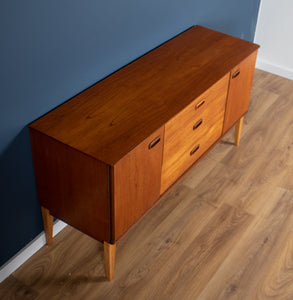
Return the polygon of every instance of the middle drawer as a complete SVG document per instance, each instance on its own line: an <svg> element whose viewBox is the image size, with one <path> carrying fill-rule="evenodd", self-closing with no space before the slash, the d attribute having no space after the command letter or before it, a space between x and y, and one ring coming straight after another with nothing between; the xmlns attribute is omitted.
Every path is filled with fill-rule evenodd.
<svg viewBox="0 0 293 300"><path fill-rule="evenodd" d="M164 146L163 155L163 161L161 179L161 194L184 173L222 134L223 123L229 79L229 74L227 74L199 97L195 99L192 103L170 120L165 126Z"/></svg>

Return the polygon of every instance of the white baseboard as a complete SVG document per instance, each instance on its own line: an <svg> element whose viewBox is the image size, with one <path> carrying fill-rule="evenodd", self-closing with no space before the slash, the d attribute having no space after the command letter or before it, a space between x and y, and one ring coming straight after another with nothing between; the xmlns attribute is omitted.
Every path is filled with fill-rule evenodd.
<svg viewBox="0 0 293 300"><path fill-rule="evenodd" d="M0 268L0 283L4 280L18 268L42 247L46 244L45 233L43 232L38 235L38 236L22 249ZM54 222L53 231L53 236L54 236L67 226L67 224L59 220L58 220Z"/></svg>
<svg viewBox="0 0 293 300"><path fill-rule="evenodd" d="M293 80L293 69L287 68L283 66L277 65L267 61L260 58L258 58L256 62L256 68L272 73L277 75L283 77Z"/></svg>

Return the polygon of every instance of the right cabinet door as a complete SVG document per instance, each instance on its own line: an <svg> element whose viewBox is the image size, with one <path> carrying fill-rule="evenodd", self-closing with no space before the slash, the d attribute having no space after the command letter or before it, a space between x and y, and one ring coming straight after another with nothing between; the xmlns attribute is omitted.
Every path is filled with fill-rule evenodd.
<svg viewBox="0 0 293 300"><path fill-rule="evenodd" d="M226 107L224 123L223 129L223 133L227 132L248 110L251 89L253 78L255 66L257 51L256 51L244 60L231 71L230 76L230 80L229 89Z"/></svg>

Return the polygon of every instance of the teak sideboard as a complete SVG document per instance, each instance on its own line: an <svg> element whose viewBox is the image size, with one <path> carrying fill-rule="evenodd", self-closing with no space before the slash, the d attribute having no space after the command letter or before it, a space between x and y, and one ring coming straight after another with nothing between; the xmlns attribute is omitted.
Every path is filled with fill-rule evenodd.
<svg viewBox="0 0 293 300"><path fill-rule="evenodd" d="M112 74L30 124L30 134L38 197L41 208L47 244L52 244L53 216L62 220L104 244L107 279L112 280L114 271L115 245L164 195L191 168L217 143L230 128L236 125L235 144L239 143L242 121L248 107L258 45L199 26L194 26Z"/></svg>

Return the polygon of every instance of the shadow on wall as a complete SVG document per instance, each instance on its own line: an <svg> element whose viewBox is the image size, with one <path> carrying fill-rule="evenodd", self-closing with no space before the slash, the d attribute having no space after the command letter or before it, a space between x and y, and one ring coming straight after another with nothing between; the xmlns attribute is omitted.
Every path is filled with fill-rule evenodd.
<svg viewBox="0 0 293 300"><path fill-rule="evenodd" d="M1 184L0 199L0 240L6 243L1 243L0 252L0 266L4 264L10 257L22 248L42 231L42 223L39 205L38 206L34 177L31 149L30 145L29 130L26 125L20 132L9 146L0 156L0 180ZM7 222L7 216L10 216L9 222Z"/></svg>

